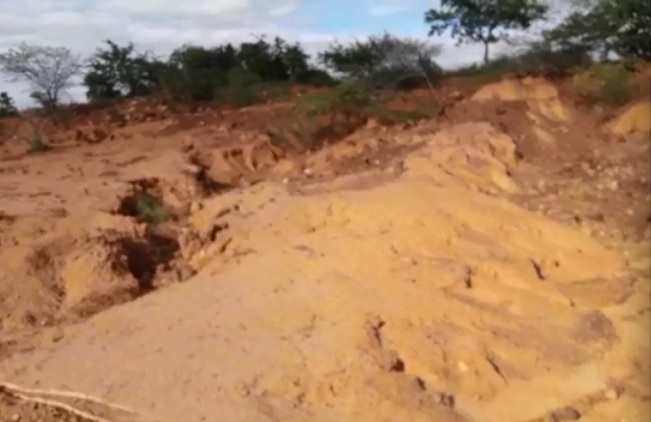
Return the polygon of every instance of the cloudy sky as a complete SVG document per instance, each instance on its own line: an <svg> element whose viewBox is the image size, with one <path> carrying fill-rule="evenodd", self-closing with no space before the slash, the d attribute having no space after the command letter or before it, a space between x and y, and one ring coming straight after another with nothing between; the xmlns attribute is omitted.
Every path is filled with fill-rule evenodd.
<svg viewBox="0 0 651 422"><path fill-rule="evenodd" d="M208 45L224 42L239 42L256 34L278 35L288 40L301 41L310 53L315 53L336 39L343 41L388 30L391 34L426 38L427 28L423 21L423 14L437 0L111 0L0 0L0 53L23 41L35 44L68 47L83 55L90 54L105 38L119 42L133 41L140 48L164 55L184 43ZM451 39L443 37L431 40L445 47L439 61L443 67L453 67L473 62L481 58L481 45L457 47ZM8 91L21 107L29 103L25 85L12 83L0 75L0 91ZM83 88L70 89L70 96L76 100L83 100Z"/></svg>

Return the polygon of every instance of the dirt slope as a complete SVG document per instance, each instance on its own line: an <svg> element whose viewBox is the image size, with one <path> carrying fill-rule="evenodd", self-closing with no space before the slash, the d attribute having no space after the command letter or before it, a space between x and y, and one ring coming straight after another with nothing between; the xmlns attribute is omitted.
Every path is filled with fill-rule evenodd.
<svg viewBox="0 0 651 422"><path fill-rule="evenodd" d="M26 343L16 341L0 364L0 378L25 386L80 391L135 409L138 415L76 398L73 405L113 421L404 421L613 421L650 420L649 209L648 127L633 110L600 127L562 101L554 87L540 80L490 85L450 110L443 122L429 122L410 129L366 127L341 144L297 161L284 158L258 138L259 154L218 141L194 135L192 144L179 148L178 135L162 136L156 154L141 146L145 159L126 165L105 189L88 195L83 205L52 223L52 202L42 202L35 213L26 213L35 196L25 193L3 210L9 217L3 239L19 239L2 256L24 256L0 283L19 310L20 297L39 291L28 303L50 310L29 309L46 326ZM127 261L149 259L160 252L142 224L118 212L122 199L132 194L134 180L157 178L153 191L184 210L175 214L188 223L162 232L175 241L174 257L151 264L153 288L166 285L165 276L189 268L185 281L146 295L142 290L118 300L115 292L141 285L145 277ZM78 163L85 176L59 200L70 211L85 183L92 187L111 164ZM248 186L221 194L197 192L207 187L184 170L190 158L213 183ZM27 410L7 392L0 411L46 421L43 410ZM73 314L79 319L135 297L139 299L105 310L76 325L65 324ZM13 312L3 318L6 330L20 326L22 319ZM31 275L20 290L7 280L18 273ZM115 162L119 154L135 154L117 146L105 159ZM49 172L68 174L62 158ZM125 239L143 246L135 256ZM92 313L77 311L91 300ZM109 305L96 305L96 294Z"/></svg>

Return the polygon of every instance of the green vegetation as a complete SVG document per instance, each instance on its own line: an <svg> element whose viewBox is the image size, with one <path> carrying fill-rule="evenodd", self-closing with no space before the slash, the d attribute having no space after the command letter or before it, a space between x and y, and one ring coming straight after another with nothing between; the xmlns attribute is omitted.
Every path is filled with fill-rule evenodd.
<svg viewBox="0 0 651 422"><path fill-rule="evenodd" d="M154 225L159 224L167 220L168 215L159 199L145 191L139 191L133 196L133 201L135 216L138 220Z"/></svg>
<svg viewBox="0 0 651 422"><path fill-rule="evenodd" d="M2 118L13 117L18 115L18 111L15 106L12 98L5 92L0 92L0 119Z"/></svg>
<svg viewBox="0 0 651 422"><path fill-rule="evenodd" d="M452 37L457 39L459 44L466 42L482 43L484 48L483 64L489 63L489 46L507 38L505 31L517 29L526 30L536 21L544 19L548 10L548 6L536 0L441 0L441 9L432 9L425 13L425 23L430 25L429 35L441 35L449 29Z"/></svg>
<svg viewBox="0 0 651 422"><path fill-rule="evenodd" d="M440 46L411 38L399 38L386 33L379 36L370 36L366 41L356 41L348 45L337 43L332 44L329 49L319 54L319 60L326 68L343 75L348 80L357 80L372 84L376 87L391 90L412 88L425 85L432 87L442 74L442 69L434 60L442 50Z"/></svg>
<svg viewBox="0 0 651 422"><path fill-rule="evenodd" d="M585 97L619 105L635 89L627 69L603 64L614 55L628 63L637 60L651 60L651 4L646 0L572 0L569 15L553 29L542 32L534 41L525 42L516 54L491 56L491 48L501 41L514 45L513 33L528 31L548 16L548 3L544 0L442 0L438 8L425 11L423 35L450 35L460 43L481 43L484 48L481 64L445 72L437 61L443 47L424 40L400 37L386 33L343 44L336 41L312 60L300 43L262 36L238 45L230 43L212 46L182 45L165 58L141 51L132 43L121 45L107 39L89 58L83 59L66 48L21 44L0 55L0 72L17 81L27 82L31 86L32 97L53 118L58 113L62 95L80 76L90 102L98 105L121 99L152 95L162 96L178 101L218 103L237 107L266 101L290 98L296 86L329 87L332 91L311 94L299 101L296 111L313 118L330 113L379 117L386 120L406 121L430 113L391 110L384 106L396 94L403 90L422 87L432 91L444 76L461 76L479 84L494 79L507 72L520 74L575 75L575 88ZM15 115L16 111L10 98L0 95L0 117ZM603 66L583 75L577 68L585 68L596 54Z"/></svg>
<svg viewBox="0 0 651 422"><path fill-rule="evenodd" d="M51 148L43 140L40 134L34 134L29 140L29 147L28 152L32 153L36 153L48 151Z"/></svg>
<svg viewBox="0 0 651 422"><path fill-rule="evenodd" d="M623 64L613 63L596 65L575 74L572 80L572 85L575 90L586 102L591 103L598 102L614 106L618 106L623 104L630 100L634 93L635 89L635 81L634 76Z"/></svg>
<svg viewBox="0 0 651 422"><path fill-rule="evenodd" d="M589 51L596 52L605 61L613 52L622 58L634 57L651 61L651 14L651 3L646 0L578 0L579 2L575 10L560 25L544 34L545 38L551 43L561 47L581 47Z"/></svg>

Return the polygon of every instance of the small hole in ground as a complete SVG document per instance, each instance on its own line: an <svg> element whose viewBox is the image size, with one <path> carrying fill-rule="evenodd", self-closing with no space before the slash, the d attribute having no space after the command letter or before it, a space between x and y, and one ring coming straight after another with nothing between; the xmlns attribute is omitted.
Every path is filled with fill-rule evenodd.
<svg viewBox="0 0 651 422"><path fill-rule="evenodd" d="M176 238L148 227L145 237L145 241L136 240L127 238L120 241L120 245L123 252L126 257L126 262L128 270L138 282L138 289L140 293L147 293L155 288L154 283L158 268L162 264L166 264L173 260L177 253L180 247Z"/></svg>
<svg viewBox="0 0 651 422"><path fill-rule="evenodd" d="M392 370L390 371L402 373L405 371L405 366L404 361L398 358L393 363L393 364L390 369Z"/></svg>

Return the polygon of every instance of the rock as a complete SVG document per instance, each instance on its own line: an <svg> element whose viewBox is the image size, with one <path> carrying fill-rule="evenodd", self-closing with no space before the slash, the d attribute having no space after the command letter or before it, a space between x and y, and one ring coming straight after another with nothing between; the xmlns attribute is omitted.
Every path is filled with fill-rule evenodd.
<svg viewBox="0 0 651 422"><path fill-rule="evenodd" d="M189 211L193 214L196 213L202 209L203 207L201 203L201 202L195 200L190 203Z"/></svg>

